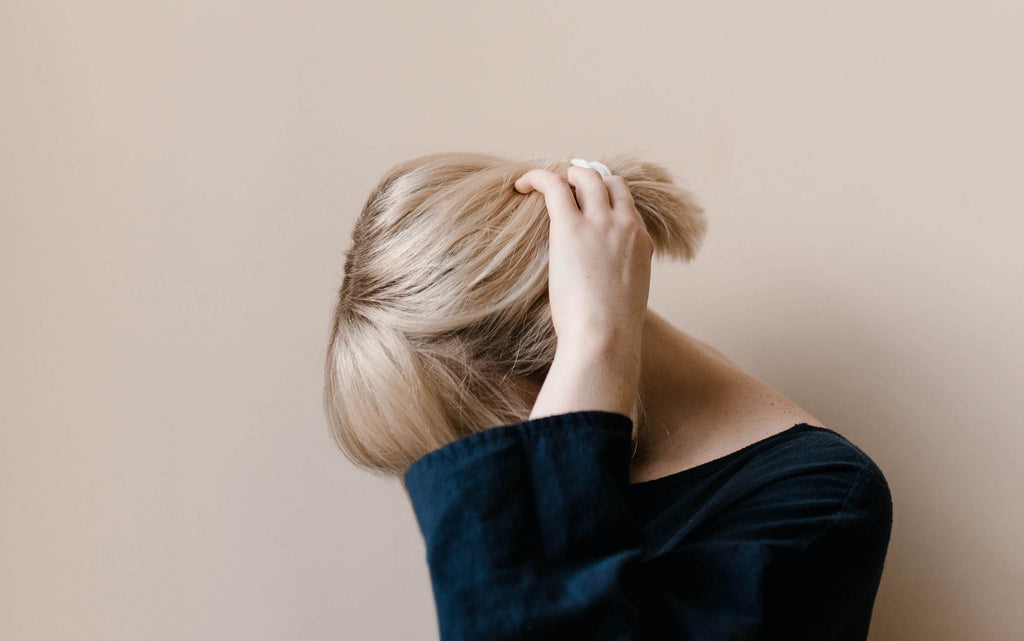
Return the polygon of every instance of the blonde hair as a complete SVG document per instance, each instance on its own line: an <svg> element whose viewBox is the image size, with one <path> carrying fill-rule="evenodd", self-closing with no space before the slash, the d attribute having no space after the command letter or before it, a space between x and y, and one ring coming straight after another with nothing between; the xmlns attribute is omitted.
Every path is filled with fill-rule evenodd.
<svg viewBox="0 0 1024 641"><path fill-rule="evenodd" d="M549 222L542 193L521 194L514 189L514 180L537 165L565 177L569 161L533 163L510 160L490 154L445 152L420 156L392 168L372 191L354 227L331 326L325 364L324 409L333 437L347 457L358 465L380 473L401 476L416 459L452 441L487 428L525 421L532 410L516 379L541 383L554 358L556 343L547 296L547 247ZM692 260L706 231L706 219L690 193L678 186L663 167L624 155L601 161L626 180L655 245L655 255ZM636 431L644 426L639 396L632 417Z"/></svg>

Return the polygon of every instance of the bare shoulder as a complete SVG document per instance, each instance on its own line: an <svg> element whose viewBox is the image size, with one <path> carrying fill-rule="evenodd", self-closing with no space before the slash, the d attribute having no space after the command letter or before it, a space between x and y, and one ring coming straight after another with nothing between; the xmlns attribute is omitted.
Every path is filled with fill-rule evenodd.
<svg viewBox="0 0 1024 641"><path fill-rule="evenodd" d="M827 427L816 417L781 392L744 371L719 350L652 314L649 317L651 344L645 356L646 372L643 391L647 398L655 399L661 411L660 430L648 430L635 452L631 476L634 482L656 478L719 458L802 423L820 427Z"/></svg>
<svg viewBox="0 0 1024 641"><path fill-rule="evenodd" d="M732 411L738 415L746 416L748 424L764 426L762 429L772 429L772 425L787 428L798 423L805 423L820 427L828 427L823 422L779 391L750 375L743 373L735 379L726 397L732 406Z"/></svg>
<svg viewBox="0 0 1024 641"><path fill-rule="evenodd" d="M790 427L798 423L805 423L820 427L828 427L823 422L778 390L743 370L716 348L691 336L690 340L694 341L707 355L710 361L715 362L714 369L717 387L716 397L719 412L734 418L738 423L749 427L750 431L763 437Z"/></svg>

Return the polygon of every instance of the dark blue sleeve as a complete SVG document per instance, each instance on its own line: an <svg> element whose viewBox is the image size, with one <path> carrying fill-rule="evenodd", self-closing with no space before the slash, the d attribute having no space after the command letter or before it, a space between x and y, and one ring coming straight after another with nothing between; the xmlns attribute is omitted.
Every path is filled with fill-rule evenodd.
<svg viewBox="0 0 1024 641"><path fill-rule="evenodd" d="M865 571L863 556L857 552L865 520L849 509L858 471L853 469L845 488L832 469L826 477L840 492L835 500L799 475L787 475L742 500L658 558L644 560L644 535L627 502L632 424L626 415L595 410L563 414L492 428L454 442L417 460L404 475L405 484L425 541L442 640L543 640L768 639L794 631L813 635L804 638L856 639L867 633L861 596L878 588L874 565ZM818 604L830 609L814 612Z"/></svg>

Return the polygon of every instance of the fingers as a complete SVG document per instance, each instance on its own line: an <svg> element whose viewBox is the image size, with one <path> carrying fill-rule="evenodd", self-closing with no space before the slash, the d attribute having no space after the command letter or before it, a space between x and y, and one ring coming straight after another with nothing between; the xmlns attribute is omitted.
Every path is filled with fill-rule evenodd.
<svg viewBox="0 0 1024 641"><path fill-rule="evenodd" d="M567 180L575 189L575 194L581 209L585 215L605 215L609 213L612 205L604 182L600 173L593 169L573 165L567 169Z"/></svg>
<svg viewBox="0 0 1024 641"><path fill-rule="evenodd" d="M549 217L553 219L572 220L581 215L570 187L561 177L551 171L536 168L528 171L515 181L514 186L520 193L527 194L535 190L540 192L544 195Z"/></svg>
<svg viewBox="0 0 1024 641"><path fill-rule="evenodd" d="M581 216L581 209L589 215L607 214L611 210L625 212L635 211L635 204L627 181L619 175L601 176L596 170L571 165L567 172L567 180L550 171L537 168L528 171L515 181L514 185L517 191L526 194L536 190L544 193L549 215L570 219ZM569 186L575 187L575 197Z"/></svg>
<svg viewBox="0 0 1024 641"><path fill-rule="evenodd" d="M613 209L628 211L635 207L631 191L626 181L622 176L616 175L602 177L609 195Z"/></svg>

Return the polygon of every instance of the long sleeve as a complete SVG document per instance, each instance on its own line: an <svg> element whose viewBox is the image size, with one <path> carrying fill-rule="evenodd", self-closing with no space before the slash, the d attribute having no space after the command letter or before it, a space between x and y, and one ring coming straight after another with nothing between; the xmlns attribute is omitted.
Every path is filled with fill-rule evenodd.
<svg viewBox="0 0 1024 641"><path fill-rule="evenodd" d="M442 640L539 640L774 639L792 633L818 634L812 638L864 639L882 559L857 556L866 536L888 540L888 527L877 527L878 515L861 512L856 494L871 489L856 466L825 466L821 480L836 486L830 490L804 475L785 475L702 522L700 530L680 535L678 543L652 557L645 548L644 531L628 506L631 420L622 414L593 410L551 416L493 428L458 440L416 461L405 474L405 484L425 541ZM844 582L843 590L823 589L833 579ZM877 494L866 497L868 509L878 505Z"/></svg>

